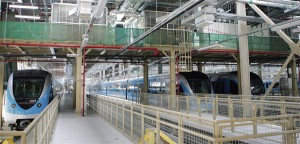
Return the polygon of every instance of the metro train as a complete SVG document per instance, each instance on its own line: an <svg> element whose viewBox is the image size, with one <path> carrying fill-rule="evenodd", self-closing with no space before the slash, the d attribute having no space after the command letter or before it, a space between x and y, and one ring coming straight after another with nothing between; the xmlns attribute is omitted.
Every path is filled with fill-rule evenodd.
<svg viewBox="0 0 300 144"><path fill-rule="evenodd" d="M101 94L110 96L114 96L131 100L136 100L138 94L142 89L144 85L144 77L137 77L133 78L103 82L98 84L94 84L87 87L87 91L91 94ZM192 96L196 93L213 93L212 85L209 79L206 74L199 72L180 72L177 77L178 79L177 83L179 86L176 91L183 95ZM169 74L162 74L158 75L148 76L148 93L167 94L169 93L170 82L169 78Z"/></svg>
<svg viewBox="0 0 300 144"><path fill-rule="evenodd" d="M4 120L13 131L14 127L17 130L24 130L37 115L43 111L54 98L52 86L52 74L46 71L41 70L37 70L31 69L33 70L22 70L14 72L10 75L8 82L7 91L4 103Z"/></svg>
<svg viewBox="0 0 300 144"><path fill-rule="evenodd" d="M214 92L216 94L238 94L238 80L237 71L233 71L231 72L218 73L208 74L208 76L209 76L213 86ZM252 72L250 72L250 78L251 94L254 95L261 95L265 93L265 89L264 84L261 78L256 74Z"/></svg>

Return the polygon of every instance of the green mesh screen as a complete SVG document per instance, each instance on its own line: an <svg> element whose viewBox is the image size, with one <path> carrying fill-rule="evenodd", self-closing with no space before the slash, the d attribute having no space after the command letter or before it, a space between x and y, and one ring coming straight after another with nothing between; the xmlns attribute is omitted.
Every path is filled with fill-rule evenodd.
<svg viewBox="0 0 300 144"><path fill-rule="evenodd" d="M56 24L46 23L35 23L13 22L0 22L0 38L15 39L23 40L40 41L62 42L75 41L80 42L83 34L88 26L86 25ZM232 35L222 34L204 33L200 33L186 32L184 36L178 34L178 31L165 29L161 29L154 32L147 37L143 40L134 45L135 46L141 47L145 45L177 45L180 40L177 39L188 38L189 36L189 42L194 43L195 46L205 46L213 44L216 42L227 40L225 42L221 42L221 46L225 48L232 49L237 49L238 43L237 39ZM116 28L94 25L89 35L89 44L97 45L118 46L123 46L131 42L146 31L149 29L138 29L120 28ZM264 37L248 36L249 46L249 50L262 51L285 52L289 52L290 50L289 46L279 37ZM299 40L294 39L295 43Z"/></svg>

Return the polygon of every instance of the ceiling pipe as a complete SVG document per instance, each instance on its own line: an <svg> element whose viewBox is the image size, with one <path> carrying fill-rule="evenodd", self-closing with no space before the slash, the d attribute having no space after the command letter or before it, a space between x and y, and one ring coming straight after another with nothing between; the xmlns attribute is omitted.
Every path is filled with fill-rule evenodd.
<svg viewBox="0 0 300 144"><path fill-rule="evenodd" d="M54 47L50 47L50 50L51 54L55 55L55 51ZM56 57L57 56L53 56L54 60Z"/></svg>
<svg viewBox="0 0 300 144"><path fill-rule="evenodd" d="M264 1L277 3L286 4L292 5L296 5L300 6L299 3L300 5L299 1L283 0L264 0Z"/></svg>
<svg viewBox="0 0 300 144"><path fill-rule="evenodd" d="M80 46L81 45L66 44L43 44L27 43L7 43L3 42L5 43L0 43L0 45L5 46L10 46L8 45L17 46L27 46L42 47L48 47L63 48L79 48Z"/></svg>
<svg viewBox="0 0 300 144"><path fill-rule="evenodd" d="M38 47L47 47L64 48L80 48L80 45L64 44L43 44L27 43L0 43L0 45L5 46L16 46L31 47L29 46ZM95 45L87 45L86 48L89 49L89 48L94 49L112 49L119 50L123 47L121 46L111 46ZM152 47L130 47L129 50L141 50L139 49L146 51L158 51L158 48Z"/></svg>
<svg viewBox="0 0 300 144"><path fill-rule="evenodd" d="M145 62L111 62L103 61L97 60L99 61L93 60L94 61L88 60L86 60L87 65L88 64L101 63L109 63L120 64L124 64L128 63L132 64L141 65L145 64Z"/></svg>
<svg viewBox="0 0 300 144"><path fill-rule="evenodd" d="M57 63L60 62L58 63L65 62L69 62L71 61L59 60L0 60L0 62L53 62Z"/></svg>
<svg viewBox="0 0 300 144"><path fill-rule="evenodd" d="M284 8L288 8L297 7L299 6L299 2L296 6L296 4L291 4L281 3L280 1L276 2L274 2L276 1L272 2L257 0L237 0L237 2L247 3L251 4L255 4L260 5L273 7Z"/></svg>
<svg viewBox="0 0 300 144"><path fill-rule="evenodd" d="M7 57L52 57L50 58L57 57L66 57L69 55L65 54L0 54L0 56Z"/></svg>
<svg viewBox="0 0 300 144"><path fill-rule="evenodd" d="M203 53L220 53L233 54L237 54L240 52L237 50L221 50L215 49L211 49L209 50L204 50L200 52ZM278 52L262 51L249 51L250 54L258 54L263 55L261 54L276 55L288 55L291 53L285 52ZM197 52L197 50L193 50L196 52Z"/></svg>

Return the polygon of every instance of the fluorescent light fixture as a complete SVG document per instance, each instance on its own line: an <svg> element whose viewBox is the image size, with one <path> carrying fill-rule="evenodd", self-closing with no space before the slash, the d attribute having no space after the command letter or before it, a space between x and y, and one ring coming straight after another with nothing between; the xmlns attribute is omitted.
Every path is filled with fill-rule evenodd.
<svg viewBox="0 0 300 144"><path fill-rule="evenodd" d="M197 51L201 51L213 48L218 47L219 47L219 44L217 43L215 44L206 46L198 48Z"/></svg>
<svg viewBox="0 0 300 144"><path fill-rule="evenodd" d="M67 57L79 57L81 55L77 54L67 54Z"/></svg>
<svg viewBox="0 0 300 144"><path fill-rule="evenodd" d="M51 54L55 55L55 51L53 47L50 47ZM53 56L54 59L56 59L56 56Z"/></svg>
<svg viewBox="0 0 300 144"><path fill-rule="evenodd" d="M101 51L100 55L101 55L105 54L107 50L105 49Z"/></svg>
<svg viewBox="0 0 300 144"><path fill-rule="evenodd" d="M23 9L38 9L38 7L37 6L33 6L19 5L9 5L10 8L14 8Z"/></svg>
<svg viewBox="0 0 300 144"><path fill-rule="evenodd" d="M82 45L81 43L81 48L83 48L87 46L88 42L88 40L89 40L87 36L83 36Z"/></svg>
<svg viewBox="0 0 300 144"><path fill-rule="evenodd" d="M273 31L275 31L285 29L292 27L299 26L300 24L300 20L293 21L289 20L291 21L286 21L282 24L279 24L279 25L272 28L270 29Z"/></svg>
<svg viewBox="0 0 300 144"><path fill-rule="evenodd" d="M40 16L35 16L21 15L15 15L16 18L20 18L29 19L40 19Z"/></svg>

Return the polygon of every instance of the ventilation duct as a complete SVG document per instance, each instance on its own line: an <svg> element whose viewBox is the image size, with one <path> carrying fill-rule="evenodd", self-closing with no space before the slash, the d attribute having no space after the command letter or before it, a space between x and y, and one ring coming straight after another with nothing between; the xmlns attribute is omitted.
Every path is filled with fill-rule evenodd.
<svg viewBox="0 0 300 144"><path fill-rule="evenodd" d="M187 17L181 21L181 24L184 25L194 25L199 28L202 27L208 26L208 25L212 24L215 18L214 15L216 12L216 8L212 7L213 6L209 6L207 7L203 7L205 8L198 7L198 12L195 13Z"/></svg>
<svg viewBox="0 0 300 144"><path fill-rule="evenodd" d="M78 10L79 18L81 19L85 19L89 20L92 10L92 2L94 1L88 0L79 0L78 3Z"/></svg>
<svg viewBox="0 0 300 144"><path fill-rule="evenodd" d="M53 3L52 6L51 23L59 23L78 24L85 24L89 23L89 19L91 15L91 13L89 14L88 19L79 17L79 15L75 14L77 10L77 4L58 3ZM102 11L103 15L101 18L94 21L94 24L97 25L101 24L102 25L106 25L107 12L107 8L104 8L103 13ZM95 7L92 7L92 11L94 8Z"/></svg>

